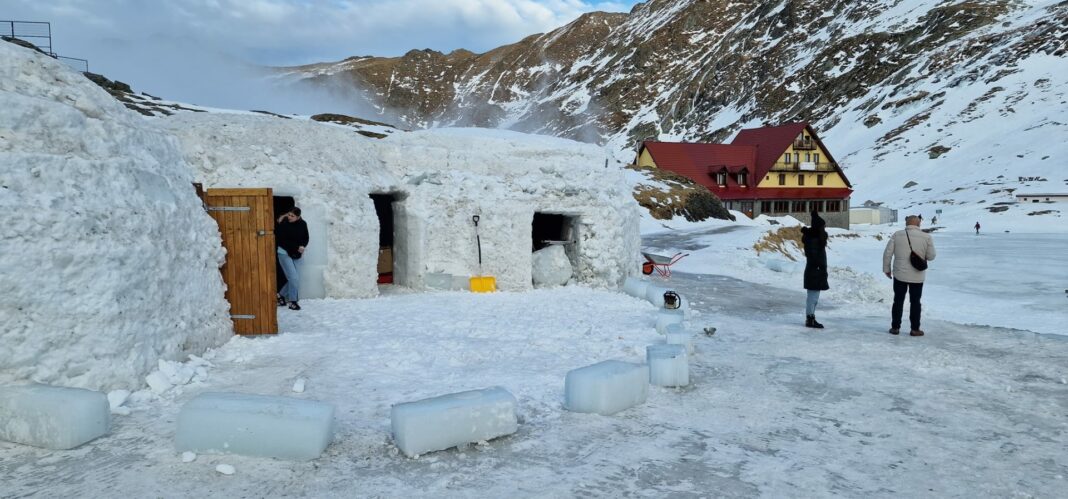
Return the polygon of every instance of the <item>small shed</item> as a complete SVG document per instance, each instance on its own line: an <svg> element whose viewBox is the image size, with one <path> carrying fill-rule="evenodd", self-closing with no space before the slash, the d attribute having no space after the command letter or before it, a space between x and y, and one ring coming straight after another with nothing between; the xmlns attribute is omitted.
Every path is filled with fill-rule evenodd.
<svg viewBox="0 0 1068 499"><path fill-rule="evenodd" d="M894 223L898 222L898 215L897 211L881 205L881 203L865 203L864 206L849 209L849 221L851 225L856 224L870 224L874 225Z"/></svg>

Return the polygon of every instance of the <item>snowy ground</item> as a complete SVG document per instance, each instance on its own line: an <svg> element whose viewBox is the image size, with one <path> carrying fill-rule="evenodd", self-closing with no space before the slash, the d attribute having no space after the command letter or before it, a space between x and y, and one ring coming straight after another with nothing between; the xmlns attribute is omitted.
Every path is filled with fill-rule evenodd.
<svg viewBox="0 0 1068 499"><path fill-rule="evenodd" d="M641 361L646 344L657 341L651 305L618 293L577 288L486 295L394 293L368 300L309 300L302 312L280 311L283 334L269 338L237 338L215 352L208 378L155 396L143 391L131 397L132 414L115 417L112 434L73 451L47 451L0 442L0 496L161 496L368 496L593 497L646 496L784 497L789 496L1059 496L1068 485L1068 337L926 319L924 339L886 335L887 305L826 299L819 312L828 329L818 333L800 327L802 292L791 284L801 277L772 271L741 256L722 259L719 274L744 274L748 281L712 273L715 245L745 245L753 227L711 225L646 239L650 246L689 247L691 267L709 266L709 273L675 274L672 284L695 301L690 327L716 326L714 337L699 335L691 366L693 386L681 390L652 388L648 403L611 417L569 413L561 407L565 371L609 358ZM332 401L339 408L336 441L316 462L299 463L234 456L204 455L186 464L173 449L174 423L180 405L198 393L220 389ZM519 398L521 425L517 434L485 444L407 459L390 444L388 413L392 403L495 384L506 387ZM973 274L1002 260L975 258L959 263L972 267L958 282L974 282ZM944 238L941 268L951 269L959 238ZM1032 239L1003 247L1064 246L1064 241ZM1023 289L1021 284L989 307L1005 307ZM224 476L213 471L218 463L236 466L236 475ZM308 380L304 394L290 391L298 377ZM990 293L977 286L961 286L960 293ZM865 280L859 271L837 280ZM928 294L938 309L934 283Z"/></svg>

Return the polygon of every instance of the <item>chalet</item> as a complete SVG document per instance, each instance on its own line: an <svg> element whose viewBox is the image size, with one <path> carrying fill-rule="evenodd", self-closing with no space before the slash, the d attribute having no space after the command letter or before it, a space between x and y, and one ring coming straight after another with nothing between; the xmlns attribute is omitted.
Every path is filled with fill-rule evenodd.
<svg viewBox="0 0 1068 499"><path fill-rule="evenodd" d="M813 209L819 212L831 227L849 228L849 200L852 190L847 178L810 125L806 123L791 123L783 125L742 130L730 144L683 143L645 141L638 150L637 165L662 168L687 177L704 186L722 200L728 209L740 211L751 217L763 214L773 216L790 215L808 224Z"/></svg>

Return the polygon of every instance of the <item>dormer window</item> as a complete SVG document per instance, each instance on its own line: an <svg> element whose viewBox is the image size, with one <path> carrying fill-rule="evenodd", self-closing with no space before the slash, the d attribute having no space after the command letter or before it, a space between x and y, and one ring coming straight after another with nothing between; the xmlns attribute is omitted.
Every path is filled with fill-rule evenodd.
<svg viewBox="0 0 1068 499"><path fill-rule="evenodd" d="M724 172L720 172L716 174L716 179L717 185L721 186L721 187L726 185L727 179L727 174Z"/></svg>
<svg viewBox="0 0 1068 499"><path fill-rule="evenodd" d="M746 186L747 184L747 174L743 172L741 172L736 174L736 178L737 182L740 186Z"/></svg>

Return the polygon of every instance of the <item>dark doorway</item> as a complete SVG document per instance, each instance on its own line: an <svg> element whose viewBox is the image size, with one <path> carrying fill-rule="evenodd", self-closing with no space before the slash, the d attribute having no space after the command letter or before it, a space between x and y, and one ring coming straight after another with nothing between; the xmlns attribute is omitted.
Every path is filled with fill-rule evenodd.
<svg viewBox="0 0 1068 499"><path fill-rule="evenodd" d="M290 196L273 196L273 202L274 218L272 227L278 223L278 218L295 207L295 199ZM282 289L288 281L280 264L275 256L276 276L276 293L280 293Z"/></svg>
<svg viewBox="0 0 1068 499"><path fill-rule="evenodd" d="M537 251L553 244L564 244L573 242L574 217L562 214L540 213L536 212L533 217L532 232L532 251Z"/></svg>
<svg viewBox="0 0 1068 499"><path fill-rule="evenodd" d="M395 251L394 216L393 203L398 200L398 196L391 193L384 194L371 194L370 196L373 201L379 224L379 250L377 268L379 284L392 284L394 280L394 255Z"/></svg>
<svg viewBox="0 0 1068 499"><path fill-rule="evenodd" d="M273 196L273 202L274 214L276 219L285 213L291 210L295 205L295 199L290 196Z"/></svg>

